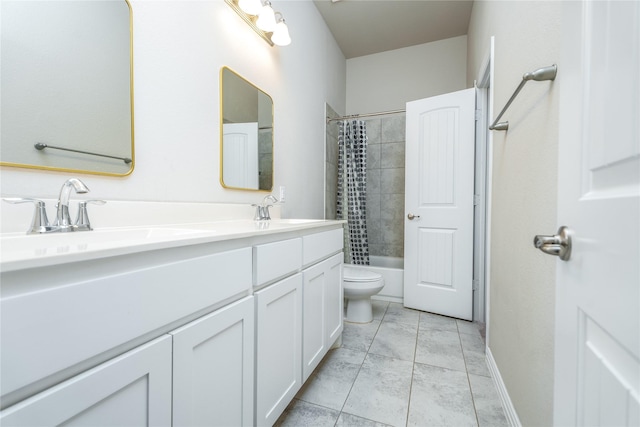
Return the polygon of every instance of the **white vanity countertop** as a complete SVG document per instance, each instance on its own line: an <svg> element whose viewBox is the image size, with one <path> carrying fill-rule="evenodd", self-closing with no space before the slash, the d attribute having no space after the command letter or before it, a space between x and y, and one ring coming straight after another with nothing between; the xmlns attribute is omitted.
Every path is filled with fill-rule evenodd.
<svg viewBox="0 0 640 427"><path fill-rule="evenodd" d="M64 263L92 260L101 258L183 246L231 240L294 231L300 231L327 228L334 228L341 225L346 221L295 219L275 219L270 221L232 220L166 225L128 227L96 228L92 231L35 235L27 235L23 233L4 233L0 235L0 271L4 272L56 265Z"/></svg>

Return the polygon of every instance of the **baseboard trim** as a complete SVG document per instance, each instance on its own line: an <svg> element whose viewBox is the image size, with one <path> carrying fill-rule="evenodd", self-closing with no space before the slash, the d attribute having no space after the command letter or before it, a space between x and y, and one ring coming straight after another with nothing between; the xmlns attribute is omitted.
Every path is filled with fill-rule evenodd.
<svg viewBox="0 0 640 427"><path fill-rule="evenodd" d="M499 396L508 421L512 427L522 427L520 420L514 407L495 361L488 346L486 349L486 361L495 386Z"/></svg>

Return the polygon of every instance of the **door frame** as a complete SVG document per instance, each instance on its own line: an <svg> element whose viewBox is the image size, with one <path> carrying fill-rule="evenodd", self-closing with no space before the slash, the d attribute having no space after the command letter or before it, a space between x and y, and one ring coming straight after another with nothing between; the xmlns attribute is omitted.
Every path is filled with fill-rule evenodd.
<svg viewBox="0 0 640 427"><path fill-rule="evenodd" d="M475 168L475 187L478 198L478 207L474 213L474 281L477 280L477 286L474 282L473 304L474 308L473 320L477 322L485 322L485 329L486 345L489 346L490 292L490 263L491 223L492 164L493 154L493 134L487 129L493 113L494 96L493 92L494 82L494 45L495 37L491 36L488 50L481 63L474 84L476 88L476 124L475 147L476 151Z"/></svg>

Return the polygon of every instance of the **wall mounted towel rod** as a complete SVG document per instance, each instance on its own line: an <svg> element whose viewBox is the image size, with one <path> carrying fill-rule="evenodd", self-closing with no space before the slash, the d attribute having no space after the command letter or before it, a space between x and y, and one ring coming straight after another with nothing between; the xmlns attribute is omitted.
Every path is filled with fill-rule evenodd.
<svg viewBox="0 0 640 427"><path fill-rule="evenodd" d="M498 116L493 123L489 126L489 130L499 130L504 131L509 129L509 121L498 122L506 111L528 80L541 81L554 80L557 74L557 65L554 64L550 66L541 68L529 73L524 74L521 82Z"/></svg>
<svg viewBox="0 0 640 427"><path fill-rule="evenodd" d="M110 158L124 161L125 164L129 164L132 163L132 159L124 157L120 157L102 154L85 151L67 148L50 145L42 143L37 143L33 146L38 150L43 150L46 148L54 149L73 152L102 157Z"/></svg>
<svg viewBox="0 0 640 427"><path fill-rule="evenodd" d="M343 116L335 118L331 118L327 117L327 124L333 121L338 121L348 119L354 119L362 117L368 117L385 115L392 114L404 113L407 111L404 109L400 109L398 110L394 110L381 112L371 113L366 113L350 115Z"/></svg>

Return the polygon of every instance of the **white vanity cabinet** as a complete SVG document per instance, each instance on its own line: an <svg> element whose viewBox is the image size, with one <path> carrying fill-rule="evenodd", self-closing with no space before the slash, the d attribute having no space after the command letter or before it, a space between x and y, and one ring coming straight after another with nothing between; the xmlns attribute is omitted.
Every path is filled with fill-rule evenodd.
<svg viewBox="0 0 640 427"><path fill-rule="evenodd" d="M173 339L173 426L249 426L253 424L254 344L254 297L247 297L171 332Z"/></svg>
<svg viewBox="0 0 640 427"><path fill-rule="evenodd" d="M315 224L308 222L274 223L271 229L248 222L219 224L230 231L227 238L218 230L178 234L180 241L143 242L143 250L105 248L103 255L75 253L58 265L51 260L63 249L82 252L85 247L52 247L56 253L39 265L2 264L0 271L0 425L9 426L77 425L82 426L230 426L273 425L342 331L342 224L331 221Z"/></svg>
<svg viewBox="0 0 640 427"><path fill-rule="evenodd" d="M165 335L21 402L0 413L0 424L4 426L47 426L51 425L82 426L171 426L171 336Z"/></svg>
<svg viewBox="0 0 640 427"><path fill-rule="evenodd" d="M343 325L343 300L341 274L343 241L342 228L304 235L301 239L293 239L269 245L254 246L255 286L261 288L255 293L256 303L256 425L273 425L309 376L341 334ZM294 275L270 285L264 283L288 275Z"/></svg>

